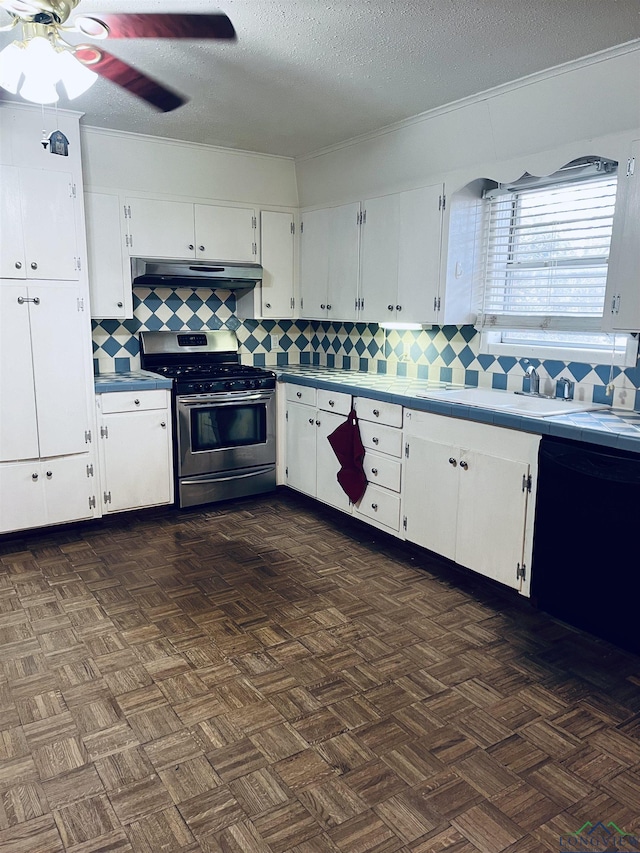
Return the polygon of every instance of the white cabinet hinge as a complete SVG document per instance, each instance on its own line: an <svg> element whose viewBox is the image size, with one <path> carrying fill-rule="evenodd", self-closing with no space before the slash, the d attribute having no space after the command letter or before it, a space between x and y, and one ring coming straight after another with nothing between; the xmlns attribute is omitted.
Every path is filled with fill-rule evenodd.
<svg viewBox="0 0 640 853"><path fill-rule="evenodd" d="M530 474L528 475L522 475L522 492L526 492L531 493L532 487L532 478Z"/></svg>
<svg viewBox="0 0 640 853"><path fill-rule="evenodd" d="M106 505L106 503L111 503L111 492L106 492L106 490L103 494L103 501Z"/></svg>
<svg viewBox="0 0 640 853"><path fill-rule="evenodd" d="M125 245L128 247L133 247L133 235L125 235Z"/></svg>
<svg viewBox="0 0 640 853"><path fill-rule="evenodd" d="M366 210L363 210L357 214L357 224L360 225L366 224Z"/></svg>
<svg viewBox="0 0 640 853"><path fill-rule="evenodd" d="M294 235L295 233L295 223L293 222L291 222L290 227L291 234Z"/></svg>
<svg viewBox="0 0 640 853"><path fill-rule="evenodd" d="M77 311L80 312L84 312L84 297L79 297L81 298L77 298Z"/></svg>
<svg viewBox="0 0 640 853"><path fill-rule="evenodd" d="M300 299L300 306L301 310L303 309L304 299L302 296Z"/></svg>
<svg viewBox="0 0 640 853"><path fill-rule="evenodd" d="M526 580L526 566L523 562L522 565L518 562L516 573L516 579L524 581Z"/></svg>
<svg viewBox="0 0 640 853"><path fill-rule="evenodd" d="M100 426L100 437L103 438L108 438L108 427L104 426Z"/></svg>
<svg viewBox="0 0 640 853"><path fill-rule="evenodd" d="M627 169L626 176L629 177L633 176L635 171L635 157L628 159L627 164Z"/></svg>
<svg viewBox="0 0 640 853"><path fill-rule="evenodd" d="M442 210L444 211L446 208L446 194L443 194L442 199Z"/></svg>
<svg viewBox="0 0 640 853"><path fill-rule="evenodd" d="M406 532L407 528L407 519L406 515L404 516L403 517L403 528Z"/></svg>
<svg viewBox="0 0 640 853"><path fill-rule="evenodd" d="M69 186L69 196L74 199L78 198L77 197L77 187L75 183L70 183Z"/></svg>
<svg viewBox="0 0 640 853"><path fill-rule="evenodd" d="M85 443L87 444L92 442L92 434L91 430L86 430L84 436L85 434Z"/></svg>
<svg viewBox="0 0 640 853"><path fill-rule="evenodd" d="M303 221L301 221L300 226L300 232L302 235L303 231Z"/></svg>
<svg viewBox="0 0 640 853"><path fill-rule="evenodd" d="M409 458L410 451L409 446L409 442L406 442L405 445L405 457L408 458Z"/></svg>
<svg viewBox="0 0 640 853"><path fill-rule="evenodd" d="M95 476L94 475L94 468L93 464L89 464L86 466L87 478Z"/></svg>
<svg viewBox="0 0 640 853"><path fill-rule="evenodd" d="M252 253L255 255L257 255L257 243L253 242L255 243L252 243Z"/></svg>
<svg viewBox="0 0 640 853"><path fill-rule="evenodd" d="M287 478L288 476L288 465L285 469L285 474Z"/></svg>
<svg viewBox="0 0 640 853"><path fill-rule="evenodd" d="M296 298L292 297L290 299L290 306L291 310L294 310L295 306L295 299Z"/></svg>
<svg viewBox="0 0 640 853"><path fill-rule="evenodd" d="M257 219L254 215L254 217L252 217L252 227L255 231L257 228Z"/></svg>
<svg viewBox="0 0 640 853"><path fill-rule="evenodd" d="M81 271L82 267L81 262L81 258L79 257L74 257L74 269L77 271Z"/></svg>
<svg viewBox="0 0 640 853"><path fill-rule="evenodd" d="M94 509L96 506L96 500L95 496L91 496L88 500L89 506L90 509Z"/></svg>
<svg viewBox="0 0 640 853"><path fill-rule="evenodd" d="M285 418L288 422L288 409L285 414Z"/></svg>
<svg viewBox="0 0 640 853"><path fill-rule="evenodd" d="M124 205L123 207L124 211L124 215L125 219L130 219L132 218L130 205Z"/></svg>

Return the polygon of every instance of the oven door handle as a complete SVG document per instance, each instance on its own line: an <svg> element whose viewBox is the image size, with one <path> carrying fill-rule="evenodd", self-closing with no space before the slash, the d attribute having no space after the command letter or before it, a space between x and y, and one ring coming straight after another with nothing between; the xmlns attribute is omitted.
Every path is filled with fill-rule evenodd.
<svg viewBox="0 0 640 853"><path fill-rule="evenodd" d="M259 476L273 469L274 465L266 465L257 470L253 470L249 473L235 474L223 477L213 476L208 478L204 477L192 478L181 478L179 482L183 485L199 485L208 482L212 482L219 483Z"/></svg>
<svg viewBox="0 0 640 853"><path fill-rule="evenodd" d="M231 406L246 402L252 402L267 401L272 398L274 392L248 394L243 394L235 393L222 396L212 396L204 398L194 399L183 396L177 396L177 403L179 407L188 408L192 408L218 406Z"/></svg>

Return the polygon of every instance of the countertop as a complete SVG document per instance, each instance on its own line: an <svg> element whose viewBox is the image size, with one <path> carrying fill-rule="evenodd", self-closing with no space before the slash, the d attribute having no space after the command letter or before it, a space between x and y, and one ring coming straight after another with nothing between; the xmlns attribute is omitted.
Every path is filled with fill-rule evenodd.
<svg viewBox="0 0 640 853"><path fill-rule="evenodd" d="M444 387L445 383L327 368L304 366L276 368L278 379L287 382L349 393L398 404L410 408L539 434L571 439L640 453L640 412L623 409L605 409L543 418L511 414L507 412L415 397L416 393L439 387Z"/></svg>
<svg viewBox="0 0 640 853"><path fill-rule="evenodd" d="M99 394L104 393L166 389L172 389L172 380L148 371L140 370L120 373L109 373L99 374L94 377L95 391Z"/></svg>

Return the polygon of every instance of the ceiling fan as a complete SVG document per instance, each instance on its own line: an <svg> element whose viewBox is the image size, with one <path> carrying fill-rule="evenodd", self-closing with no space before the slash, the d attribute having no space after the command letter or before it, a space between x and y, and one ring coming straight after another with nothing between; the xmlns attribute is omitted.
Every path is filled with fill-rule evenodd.
<svg viewBox="0 0 640 853"><path fill-rule="evenodd" d="M100 75L142 99L160 111L168 112L186 103L187 99L103 49L101 45L86 44L72 45L65 40L66 34L78 34L95 40L141 38L166 39L235 40L236 34L230 19L223 13L201 14L124 13L70 17L81 0L0 0L0 7L11 17L8 25L0 27L0 31L9 31L18 26L22 26L22 39L13 42L0 52L0 87L35 103L52 103L58 100L57 83L62 83L69 98L77 97L88 89Z"/></svg>

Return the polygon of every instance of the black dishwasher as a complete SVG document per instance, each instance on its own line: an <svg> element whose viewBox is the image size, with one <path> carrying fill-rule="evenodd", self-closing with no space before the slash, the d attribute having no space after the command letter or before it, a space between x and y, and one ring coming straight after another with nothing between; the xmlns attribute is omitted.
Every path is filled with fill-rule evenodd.
<svg viewBox="0 0 640 853"><path fill-rule="evenodd" d="M636 524L640 516L640 455L581 442L542 437L539 455L539 472L531 582L531 596L540 608L574 626L585 630L630 651L640 654L640 550Z"/></svg>

